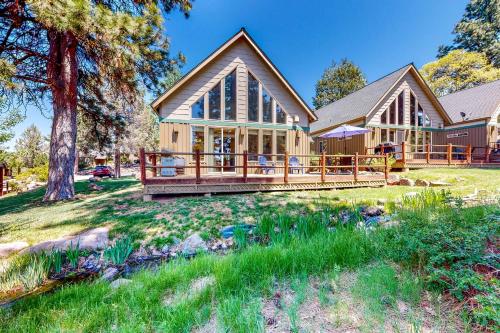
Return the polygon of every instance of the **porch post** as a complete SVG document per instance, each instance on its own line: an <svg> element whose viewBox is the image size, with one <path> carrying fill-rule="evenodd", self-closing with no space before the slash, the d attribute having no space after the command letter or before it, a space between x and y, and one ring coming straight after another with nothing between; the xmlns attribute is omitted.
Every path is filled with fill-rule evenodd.
<svg viewBox="0 0 500 333"><path fill-rule="evenodd" d="M288 151L285 151L284 162L284 183L288 183L289 161L289 156Z"/></svg>
<svg viewBox="0 0 500 333"><path fill-rule="evenodd" d="M431 158L430 154L431 156L430 151L430 144L426 144L426 163L429 164L430 162L430 156Z"/></svg>
<svg viewBox="0 0 500 333"><path fill-rule="evenodd" d="M490 149L490 145L488 145L486 146L485 155L485 162L488 163L490 162L490 153L491 153Z"/></svg>
<svg viewBox="0 0 500 333"><path fill-rule="evenodd" d="M0 196L3 196L3 185L4 175L4 171L3 167L0 167Z"/></svg>
<svg viewBox="0 0 500 333"><path fill-rule="evenodd" d="M153 154L151 157L151 161L154 168L152 170L153 177L157 177L157 169L155 168L157 165L157 158L156 154Z"/></svg>
<svg viewBox="0 0 500 333"><path fill-rule="evenodd" d="M145 152L144 148L140 148L139 156L140 158L140 166L141 182L144 186L145 185L146 177L146 163Z"/></svg>
<svg viewBox="0 0 500 333"><path fill-rule="evenodd" d="M248 154L247 150L244 150L243 155L243 179L245 183L247 182L248 168Z"/></svg>
<svg viewBox="0 0 500 333"><path fill-rule="evenodd" d="M471 144L468 144L466 150L466 160L468 164L471 164L472 162L472 148Z"/></svg>
<svg viewBox="0 0 500 333"><path fill-rule="evenodd" d="M201 165L200 150L198 149L197 148L195 152L196 174L196 184L200 184L201 182Z"/></svg>
<svg viewBox="0 0 500 333"><path fill-rule="evenodd" d="M450 165L452 161L452 145L453 144L449 143L447 149L447 153L448 165Z"/></svg>
<svg viewBox="0 0 500 333"><path fill-rule="evenodd" d="M355 152L354 161L354 181L357 182L358 178L358 165L359 161L358 156L358 152Z"/></svg>
<svg viewBox="0 0 500 333"><path fill-rule="evenodd" d="M402 158L403 167L405 167L406 161L406 144L404 140L401 144Z"/></svg>
<svg viewBox="0 0 500 333"><path fill-rule="evenodd" d="M325 182L326 168L326 156L324 151L323 150L321 157L321 182Z"/></svg>
<svg viewBox="0 0 500 333"><path fill-rule="evenodd" d="M385 164L384 173L385 179L387 182L389 174L388 159L388 155L386 154L384 154L384 166Z"/></svg>

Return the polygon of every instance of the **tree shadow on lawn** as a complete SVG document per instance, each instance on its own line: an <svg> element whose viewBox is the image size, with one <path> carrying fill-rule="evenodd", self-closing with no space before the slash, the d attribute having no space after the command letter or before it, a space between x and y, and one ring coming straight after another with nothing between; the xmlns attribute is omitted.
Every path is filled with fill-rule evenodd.
<svg viewBox="0 0 500 333"><path fill-rule="evenodd" d="M32 233L38 231L56 230L61 227L75 225L81 225L90 227L101 224L105 220L105 216L102 212L109 213L108 207L103 207L108 201L123 197L124 193L114 193L128 188L139 183L134 178L124 178L126 179L104 181L100 184L104 187L100 192L93 191L88 188L88 182L84 181L75 183L75 191L77 195L85 197L68 201L47 203L42 201L45 190L45 186L34 191L4 198L0 200L0 220L2 216L9 217L9 214L22 214L23 218L13 218L12 216L2 223L0 222L0 236L17 231L30 228ZM31 216L35 216L49 213L58 214L58 208L61 208L60 214L65 214L68 212L80 212L79 216L72 216L72 218L58 221L40 221L34 222ZM42 213L36 209L45 209L49 210Z"/></svg>

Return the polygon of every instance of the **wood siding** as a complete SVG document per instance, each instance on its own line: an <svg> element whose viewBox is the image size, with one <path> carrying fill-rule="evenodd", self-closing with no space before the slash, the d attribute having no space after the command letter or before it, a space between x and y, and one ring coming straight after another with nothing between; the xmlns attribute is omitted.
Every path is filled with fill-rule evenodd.
<svg viewBox="0 0 500 333"><path fill-rule="evenodd" d="M450 143L456 145L466 145L470 144L474 147L482 147L486 146L488 137L488 129L486 125L478 127L457 129L435 132L433 136L433 144L438 145L448 144ZM467 133L467 136L463 136L452 138L447 138L447 136L451 134L461 134L463 133Z"/></svg>
<svg viewBox="0 0 500 333"><path fill-rule="evenodd" d="M182 87L161 104L159 110L162 118L188 121L191 117L191 105L210 90L226 76L236 69L237 73L237 122L246 122L247 116L247 72L250 71L263 85L269 93L282 107L288 115L287 120L287 125L293 125L292 116L299 116L299 125L303 127L309 127L308 115L287 89L249 45L243 40L239 40L216 58L213 62L209 64Z"/></svg>
<svg viewBox="0 0 500 333"><path fill-rule="evenodd" d="M428 115L431 120L432 127L437 129L440 124L444 124L444 121L442 117L436 109L431 101L427 96L424 91L411 72L407 72L400 80L387 94L385 98L381 100L375 108L371 115L368 115L367 120L367 126L376 126L381 124L380 119L381 114L383 113L398 96L401 91L405 91L405 96L404 103L405 107L404 122L404 126L410 126L410 91L412 92L423 109Z"/></svg>

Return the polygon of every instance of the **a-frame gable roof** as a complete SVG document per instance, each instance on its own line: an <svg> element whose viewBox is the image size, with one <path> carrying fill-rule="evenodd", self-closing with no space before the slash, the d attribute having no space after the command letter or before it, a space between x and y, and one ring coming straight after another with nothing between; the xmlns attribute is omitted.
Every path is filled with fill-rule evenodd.
<svg viewBox="0 0 500 333"><path fill-rule="evenodd" d="M435 107L445 120L452 122L438 100L427 85L413 64L412 63L402 67L395 71L336 101L317 110L318 121L311 124L311 133L313 134L328 130L338 126L344 123L360 120L365 120L375 109L391 90L408 72L412 72Z"/></svg>
<svg viewBox="0 0 500 333"><path fill-rule="evenodd" d="M492 117L500 105L500 79L492 82L487 83L440 97L439 100L454 123L457 123L482 119L488 119ZM465 117L462 117L461 113L465 114Z"/></svg>
<svg viewBox="0 0 500 333"><path fill-rule="evenodd" d="M241 30L224 43L206 58L175 83L172 87L162 94L155 100L151 104L152 108L157 112L160 105L163 101L180 88L212 61L223 52L240 39L244 39L252 48L261 59L267 64L269 68L283 84L294 98L296 99L299 105L301 105L304 110L313 121L317 119L316 115L314 113L277 68L255 42L243 27Z"/></svg>

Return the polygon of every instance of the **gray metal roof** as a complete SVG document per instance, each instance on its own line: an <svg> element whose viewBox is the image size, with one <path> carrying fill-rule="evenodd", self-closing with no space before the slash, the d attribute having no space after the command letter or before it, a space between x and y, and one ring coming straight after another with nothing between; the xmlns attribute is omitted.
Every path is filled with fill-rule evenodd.
<svg viewBox="0 0 500 333"><path fill-rule="evenodd" d="M315 132L348 122L361 117L367 116L372 109L382 97L413 64L409 64L385 76L346 96L315 111L318 121L311 123L311 132Z"/></svg>
<svg viewBox="0 0 500 333"><path fill-rule="evenodd" d="M440 102L454 123L492 117L493 114L500 104L500 80L495 81L447 95L439 98ZM465 119L461 116L461 112L465 113Z"/></svg>

